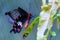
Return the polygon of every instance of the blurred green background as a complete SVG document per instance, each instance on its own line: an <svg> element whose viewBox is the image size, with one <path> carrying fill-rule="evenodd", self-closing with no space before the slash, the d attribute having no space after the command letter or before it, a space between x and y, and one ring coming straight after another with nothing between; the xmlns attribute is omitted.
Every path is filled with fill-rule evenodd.
<svg viewBox="0 0 60 40"><path fill-rule="evenodd" d="M30 22L31 23L34 19L35 18L38 16L41 10L42 0L0 0L0 40L23 40L22 36L24 31L25 31L24 27L21 32L16 34L12 33L10 34L9 32L12 28L12 24L9 23L8 20L9 17L7 16L5 16L5 12L16 9L16 8L20 7L27 11L27 12L31 12L33 16ZM36 35L37 31L36 27L37 29L37 24L29 35L25 40L36 40ZM50 39L50 37L47 39L50 40L60 40L60 31L58 31L56 26L56 22L55 22L53 27L52 30L54 30L57 34L57 36L55 37L53 37Z"/></svg>

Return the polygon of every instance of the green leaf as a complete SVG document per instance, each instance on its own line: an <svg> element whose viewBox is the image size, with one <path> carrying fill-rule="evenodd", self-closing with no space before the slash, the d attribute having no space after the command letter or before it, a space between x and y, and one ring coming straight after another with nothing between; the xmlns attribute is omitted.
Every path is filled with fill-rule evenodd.
<svg viewBox="0 0 60 40"><path fill-rule="evenodd" d="M56 36L56 32L52 31L50 31L50 35L52 36Z"/></svg>
<svg viewBox="0 0 60 40"><path fill-rule="evenodd" d="M33 29L36 23L37 24L39 21L39 17L36 17L34 20L29 26L26 30L23 35L26 35L26 38L28 36ZM26 33L27 33L28 34L26 34Z"/></svg>

